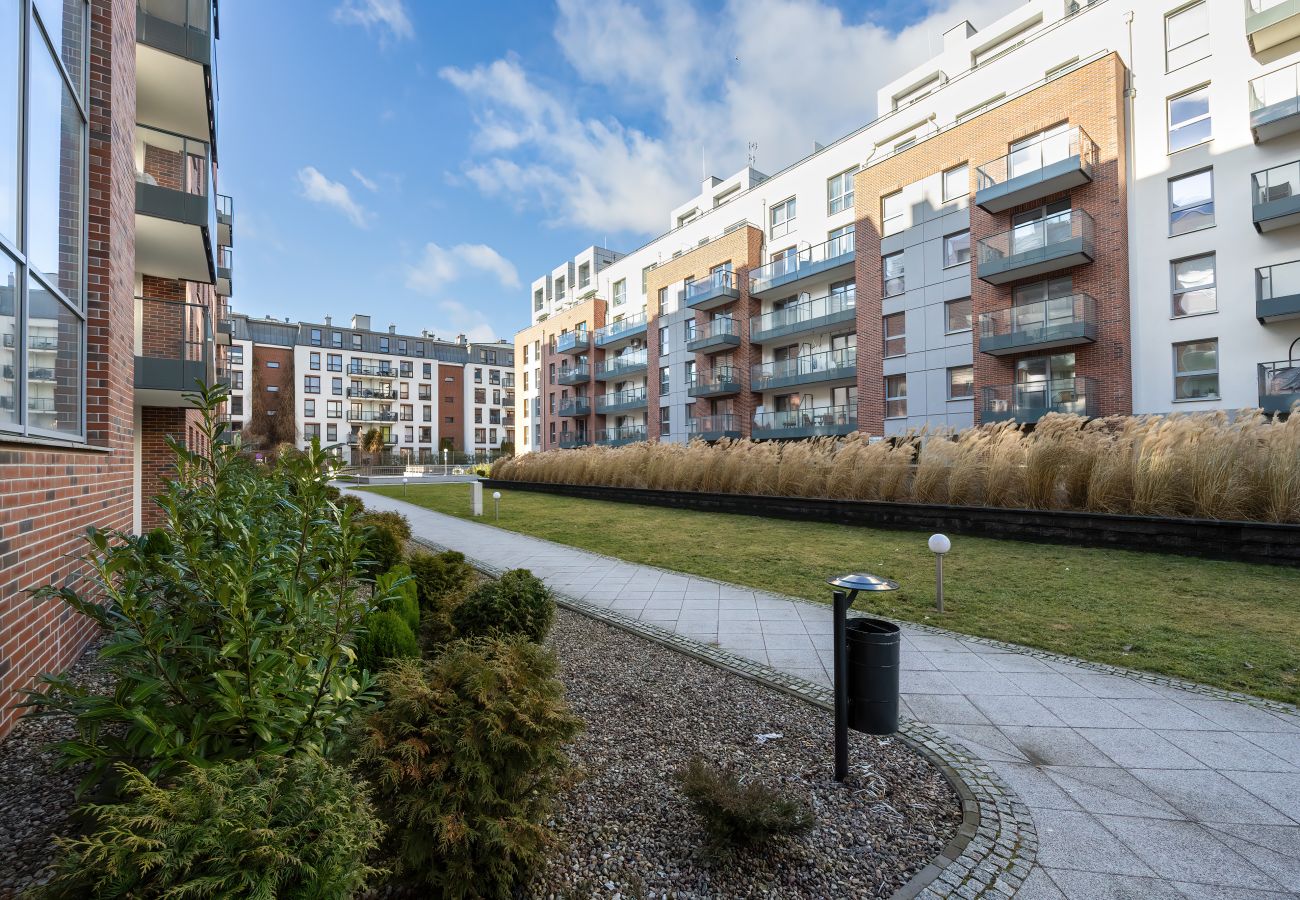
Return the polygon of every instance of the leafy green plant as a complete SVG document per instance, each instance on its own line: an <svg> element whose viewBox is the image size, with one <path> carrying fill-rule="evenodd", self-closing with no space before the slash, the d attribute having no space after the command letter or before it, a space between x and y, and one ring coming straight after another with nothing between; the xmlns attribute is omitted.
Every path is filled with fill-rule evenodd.
<svg viewBox="0 0 1300 900"><path fill-rule="evenodd" d="M381 841L383 828L363 785L346 771L310 754L295 757L266 757L222 763L208 768L186 767L169 787L155 782L133 768L121 767L126 800L119 804L86 806L85 812L94 825L86 836L55 839L59 849L52 880L35 894L42 898L139 898L238 897L316 900L345 900L364 888L368 880L381 873L366 862Z"/></svg>
<svg viewBox="0 0 1300 900"><path fill-rule="evenodd" d="M412 535L409 519L400 512L392 511L370 511L365 514L364 518L365 524L389 529L402 542L410 540Z"/></svg>
<svg viewBox="0 0 1300 900"><path fill-rule="evenodd" d="M365 631L358 637L356 652L358 665L369 672L379 672L387 661L398 658L411 658L420 656L420 648L414 631L397 611L389 609L374 611L365 617Z"/></svg>
<svg viewBox="0 0 1300 900"><path fill-rule="evenodd" d="M370 513L358 519L364 533L363 572L371 577L390 570L404 560L403 540L399 532L383 521L373 521Z"/></svg>
<svg viewBox="0 0 1300 900"><path fill-rule="evenodd" d="M581 723L569 713L550 652L525 640L484 640L451 642L432 662L399 661L379 675L385 702L362 721L356 741L358 764L375 786L376 798L388 825L398 873L427 885L440 898L509 898L513 887L527 879L542 862L547 833L543 826L557 777L568 763L561 747L577 733Z"/></svg>
<svg viewBox="0 0 1300 900"><path fill-rule="evenodd" d="M404 564L397 564L377 580L377 587L380 595L388 598L381 608L394 611L407 625L413 632L419 628L420 620L420 611L417 593L417 586L411 574L410 566Z"/></svg>
<svg viewBox="0 0 1300 900"><path fill-rule="evenodd" d="M696 755L676 774L680 788L702 820L707 834L706 855L724 857L738 848L753 848L776 838L807 832L814 822L809 805L757 780L744 781L730 767L715 767Z"/></svg>
<svg viewBox="0 0 1300 900"><path fill-rule="evenodd" d="M83 561L88 577L78 588L50 586L35 593L42 600L59 601L96 622L107 636L98 656L116 685L111 695L93 695L62 676L46 677L49 694L31 693L28 701L43 711L67 713L76 719L77 736L58 745L63 764L90 763L84 787L104 775L110 763L125 762L153 777L181 770L186 762L201 765L263 753L326 752L372 689L370 679L355 668L352 643L368 604L383 605L389 598L377 588L368 600L355 579L362 559L362 532L349 512L328 500L328 458L317 445L263 467L216 439L223 427L216 416L225 390L211 387L195 397L210 455L172 442L176 473L158 500L166 524L145 535L90 529Z"/></svg>
<svg viewBox="0 0 1300 900"><path fill-rule="evenodd" d="M518 634L536 642L543 640L552 625L555 614L555 605L552 593L541 580L524 568L506 571L497 581L484 582L451 611L451 623L460 637L469 637L495 634L510 635Z"/></svg>
<svg viewBox="0 0 1300 900"><path fill-rule="evenodd" d="M408 562L417 587L420 605L425 610L432 610L446 597L463 592L473 580L474 572L462 553L455 551L446 551L436 554L418 550L410 554Z"/></svg>

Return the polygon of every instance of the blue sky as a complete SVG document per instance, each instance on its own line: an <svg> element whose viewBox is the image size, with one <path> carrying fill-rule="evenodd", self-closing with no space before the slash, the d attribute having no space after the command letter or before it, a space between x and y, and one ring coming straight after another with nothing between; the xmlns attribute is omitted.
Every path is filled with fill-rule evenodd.
<svg viewBox="0 0 1300 900"><path fill-rule="evenodd" d="M232 0L223 3L219 55L221 192L233 195L236 215L234 307L238 312L313 320L369 312L375 325L485 340L510 336L527 322L528 282L592 243L630 250L665 229L669 209L697 191L702 153L711 173L724 177L743 166L748 141L758 142L758 168L771 173L873 118L875 88L921 61L948 27L965 17L982 26L1020 0L601 0L506 0L469 4L411 0Z"/></svg>

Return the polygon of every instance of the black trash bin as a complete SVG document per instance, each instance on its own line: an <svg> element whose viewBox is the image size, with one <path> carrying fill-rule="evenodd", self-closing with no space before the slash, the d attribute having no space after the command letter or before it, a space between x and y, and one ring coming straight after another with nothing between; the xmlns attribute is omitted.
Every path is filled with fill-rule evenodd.
<svg viewBox="0 0 1300 900"><path fill-rule="evenodd" d="M848 726L854 730L875 735L893 734L898 729L900 647L901 635L899 626L887 621L868 618L853 618L846 623L847 662Z"/></svg>

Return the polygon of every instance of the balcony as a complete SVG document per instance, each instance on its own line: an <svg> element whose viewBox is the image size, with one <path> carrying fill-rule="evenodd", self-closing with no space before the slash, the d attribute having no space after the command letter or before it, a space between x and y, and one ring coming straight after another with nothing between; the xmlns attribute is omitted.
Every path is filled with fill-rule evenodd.
<svg viewBox="0 0 1300 900"><path fill-rule="evenodd" d="M591 367L585 362L571 366L562 366L559 370L557 376L558 383L562 385L572 385L583 384L589 381L591 377Z"/></svg>
<svg viewBox="0 0 1300 900"><path fill-rule="evenodd" d="M221 296L230 297L232 288L231 275L233 256L231 248L224 246L218 246L218 253L216 287L216 293Z"/></svg>
<svg viewBox="0 0 1300 900"><path fill-rule="evenodd" d="M350 387L346 389L345 395L350 399L362 399L389 402L398 399L398 393L388 388L376 388Z"/></svg>
<svg viewBox="0 0 1300 900"><path fill-rule="evenodd" d="M700 440L708 442L712 442L724 439L739 439L741 435L738 417L733 414L716 414L693 418L688 421L688 434L690 440Z"/></svg>
<svg viewBox="0 0 1300 900"><path fill-rule="evenodd" d="M592 442L589 436L585 433L564 431L559 435L559 445L560 449L574 449L582 447L590 446Z"/></svg>
<svg viewBox="0 0 1300 900"><path fill-rule="evenodd" d="M230 346L233 338L234 325L233 321L226 319L217 322L215 336L216 343L223 346Z"/></svg>
<svg viewBox="0 0 1300 900"><path fill-rule="evenodd" d="M980 421L984 424L1008 421L1020 423L1032 423L1053 412L1091 417L1096 415L1097 386L1094 379L1085 377L987 387L983 389Z"/></svg>
<svg viewBox="0 0 1300 900"><path fill-rule="evenodd" d="M216 276L214 255L215 209L209 189L211 162L208 143L138 125L135 130L136 186L136 272L212 284Z"/></svg>
<svg viewBox="0 0 1300 900"><path fill-rule="evenodd" d="M136 105L138 119L155 126L213 141L216 129L214 45L217 24L212 0L137 0Z"/></svg>
<svg viewBox="0 0 1300 900"><path fill-rule="evenodd" d="M225 247L233 247L233 201L230 196L218 193L216 197L217 205L216 214L218 233L217 245Z"/></svg>
<svg viewBox="0 0 1300 900"><path fill-rule="evenodd" d="M385 379L395 379L398 375L398 371L386 365L364 364L352 361L347 368L347 374L356 377L365 377Z"/></svg>
<svg viewBox="0 0 1300 900"><path fill-rule="evenodd" d="M695 327L693 335L686 343L686 349L691 352L709 352L737 347L740 345L739 322L735 319L725 316Z"/></svg>
<svg viewBox="0 0 1300 900"><path fill-rule="evenodd" d="M1257 54L1280 45L1300 36L1300 0L1245 0L1245 29L1252 54Z"/></svg>
<svg viewBox="0 0 1300 900"><path fill-rule="evenodd" d="M645 373L648 365L648 354L646 350L642 349L621 354L608 359L596 369L595 378L599 381L608 381Z"/></svg>
<svg viewBox="0 0 1300 900"><path fill-rule="evenodd" d="M752 366L751 389L756 392L772 390L799 385L836 382L855 382L857 377L856 362L856 347L807 354L788 359Z"/></svg>
<svg viewBox="0 0 1300 900"><path fill-rule="evenodd" d="M707 276L687 284L683 293L683 298L687 307L699 310L708 310L729 304L739 298L739 283L736 274L730 271L719 271L711 273Z"/></svg>
<svg viewBox="0 0 1300 900"><path fill-rule="evenodd" d="M752 437L756 440L767 439L799 439L826 436L838 436L850 434L857 430L857 406L828 406L793 410L755 413Z"/></svg>
<svg viewBox="0 0 1300 900"><path fill-rule="evenodd" d="M393 422L398 421L398 413L392 411L367 409L355 406L350 406L346 417L349 422Z"/></svg>
<svg viewBox="0 0 1300 900"><path fill-rule="evenodd" d="M741 391L740 368L733 366L719 366L695 372L688 386L688 396L695 398L703 398L718 397L737 394Z"/></svg>
<svg viewBox="0 0 1300 900"><path fill-rule="evenodd" d="M1089 294L1078 293L981 314L979 321L980 331L979 348L982 353L998 356L1094 343L1097 338L1096 302Z"/></svg>
<svg viewBox="0 0 1300 900"><path fill-rule="evenodd" d="M1300 361L1287 361L1261 363L1258 367L1259 393L1259 406L1266 414L1288 414L1294 405L1300 401Z"/></svg>
<svg viewBox="0 0 1300 900"><path fill-rule="evenodd" d="M749 272L749 291L751 296L756 296L818 276L829 277L841 274L851 275L855 259L855 235L851 232L773 261Z"/></svg>
<svg viewBox="0 0 1300 900"><path fill-rule="evenodd" d="M622 446L628 444L645 441L647 437L646 427L642 425L628 425L603 429L597 432L596 443L603 446Z"/></svg>
<svg viewBox="0 0 1300 900"><path fill-rule="evenodd" d="M1300 62L1250 80L1248 101L1251 127L1254 141L1258 143L1300 130Z"/></svg>
<svg viewBox="0 0 1300 900"><path fill-rule="evenodd" d="M583 396L564 398L559 405L559 416L564 417L587 417L591 412L591 402L589 397Z"/></svg>
<svg viewBox="0 0 1300 900"><path fill-rule="evenodd" d="M596 397L596 411L600 414L609 414L618 413L646 408L648 404L647 389L645 387L610 393Z"/></svg>
<svg viewBox="0 0 1300 900"><path fill-rule="evenodd" d="M1300 223L1300 160L1252 174L1253 197L1252 201L1254 226L1259 233L1269 232Z"/></svg>
<svg viewBox="0 0 1300 900"><path fill-rule="evenodd" d="M1300 261L1294 261L1256 269L1257 302L1256 307L1257 320L1262 324L1300 318Z"/></svg>
<svg viewBox="0 0 1300 900"><path fill-rule="evenodd" d="M856 304L855 289L800 302L750 319L750 338L752 343L760 344L796 335L826 330L834 326L856 322Z"/></svg>
<svg viewBox="0 0 1300 900"><path fill-rule="evenodd" d="M588 352L590 348L590 334L585 330L578 330L561 334L557 337L554 352L558 354L583 354Z"/></svg>
<svg viewBox="0 0 1300 900"><path fill-rule="evenodd" d="M1097 146L1082 129L1077 127L1045 137L976 168L977 180L976 204L987 212L996 214L1091 182L1097 159Z"/></svg>
<svg viewBox="0 0 1300 900"><path fill-rule="evenodd" d="M616 320L595 332L595 347L600 348L608 348L637 337L642 337L646 334L648 322L647 314L643 312L636 315Z"/></svg>
<svg viewBox="0 0 1300 900"><path fill-rule="evenodd" d="M200 383L213 384L216 379L214 339L208 307L201 304L136 297L135 302L135 362L134 381L136 405L152 407L188 407L185 395L196 392Z"/></svg>
<svg viewBox="0 0 1300 900"><path fill-rule="evenodd" d="M1054 214L978 241L978 277L988 283L997 285L1059 271L1092 262L1094 258L1094 222L1089 214L1081 210L1073 209Z"/></svg>

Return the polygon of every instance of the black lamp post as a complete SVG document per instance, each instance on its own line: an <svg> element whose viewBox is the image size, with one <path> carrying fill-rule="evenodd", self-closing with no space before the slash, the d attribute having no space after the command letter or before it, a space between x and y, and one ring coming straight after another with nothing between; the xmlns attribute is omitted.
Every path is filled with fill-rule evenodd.
<svg viewBox="0 0 1300 900"><path fill-rule="evenodd" d="M834 695L835 753L835 781L844 781L848 773L848 656L846 642L846 626L847 612L856 599L859 591L884 592L897 590L899 586L896 582L865 573L854 573L827 580L829 584L838 589L833 592Z"/></svg>

